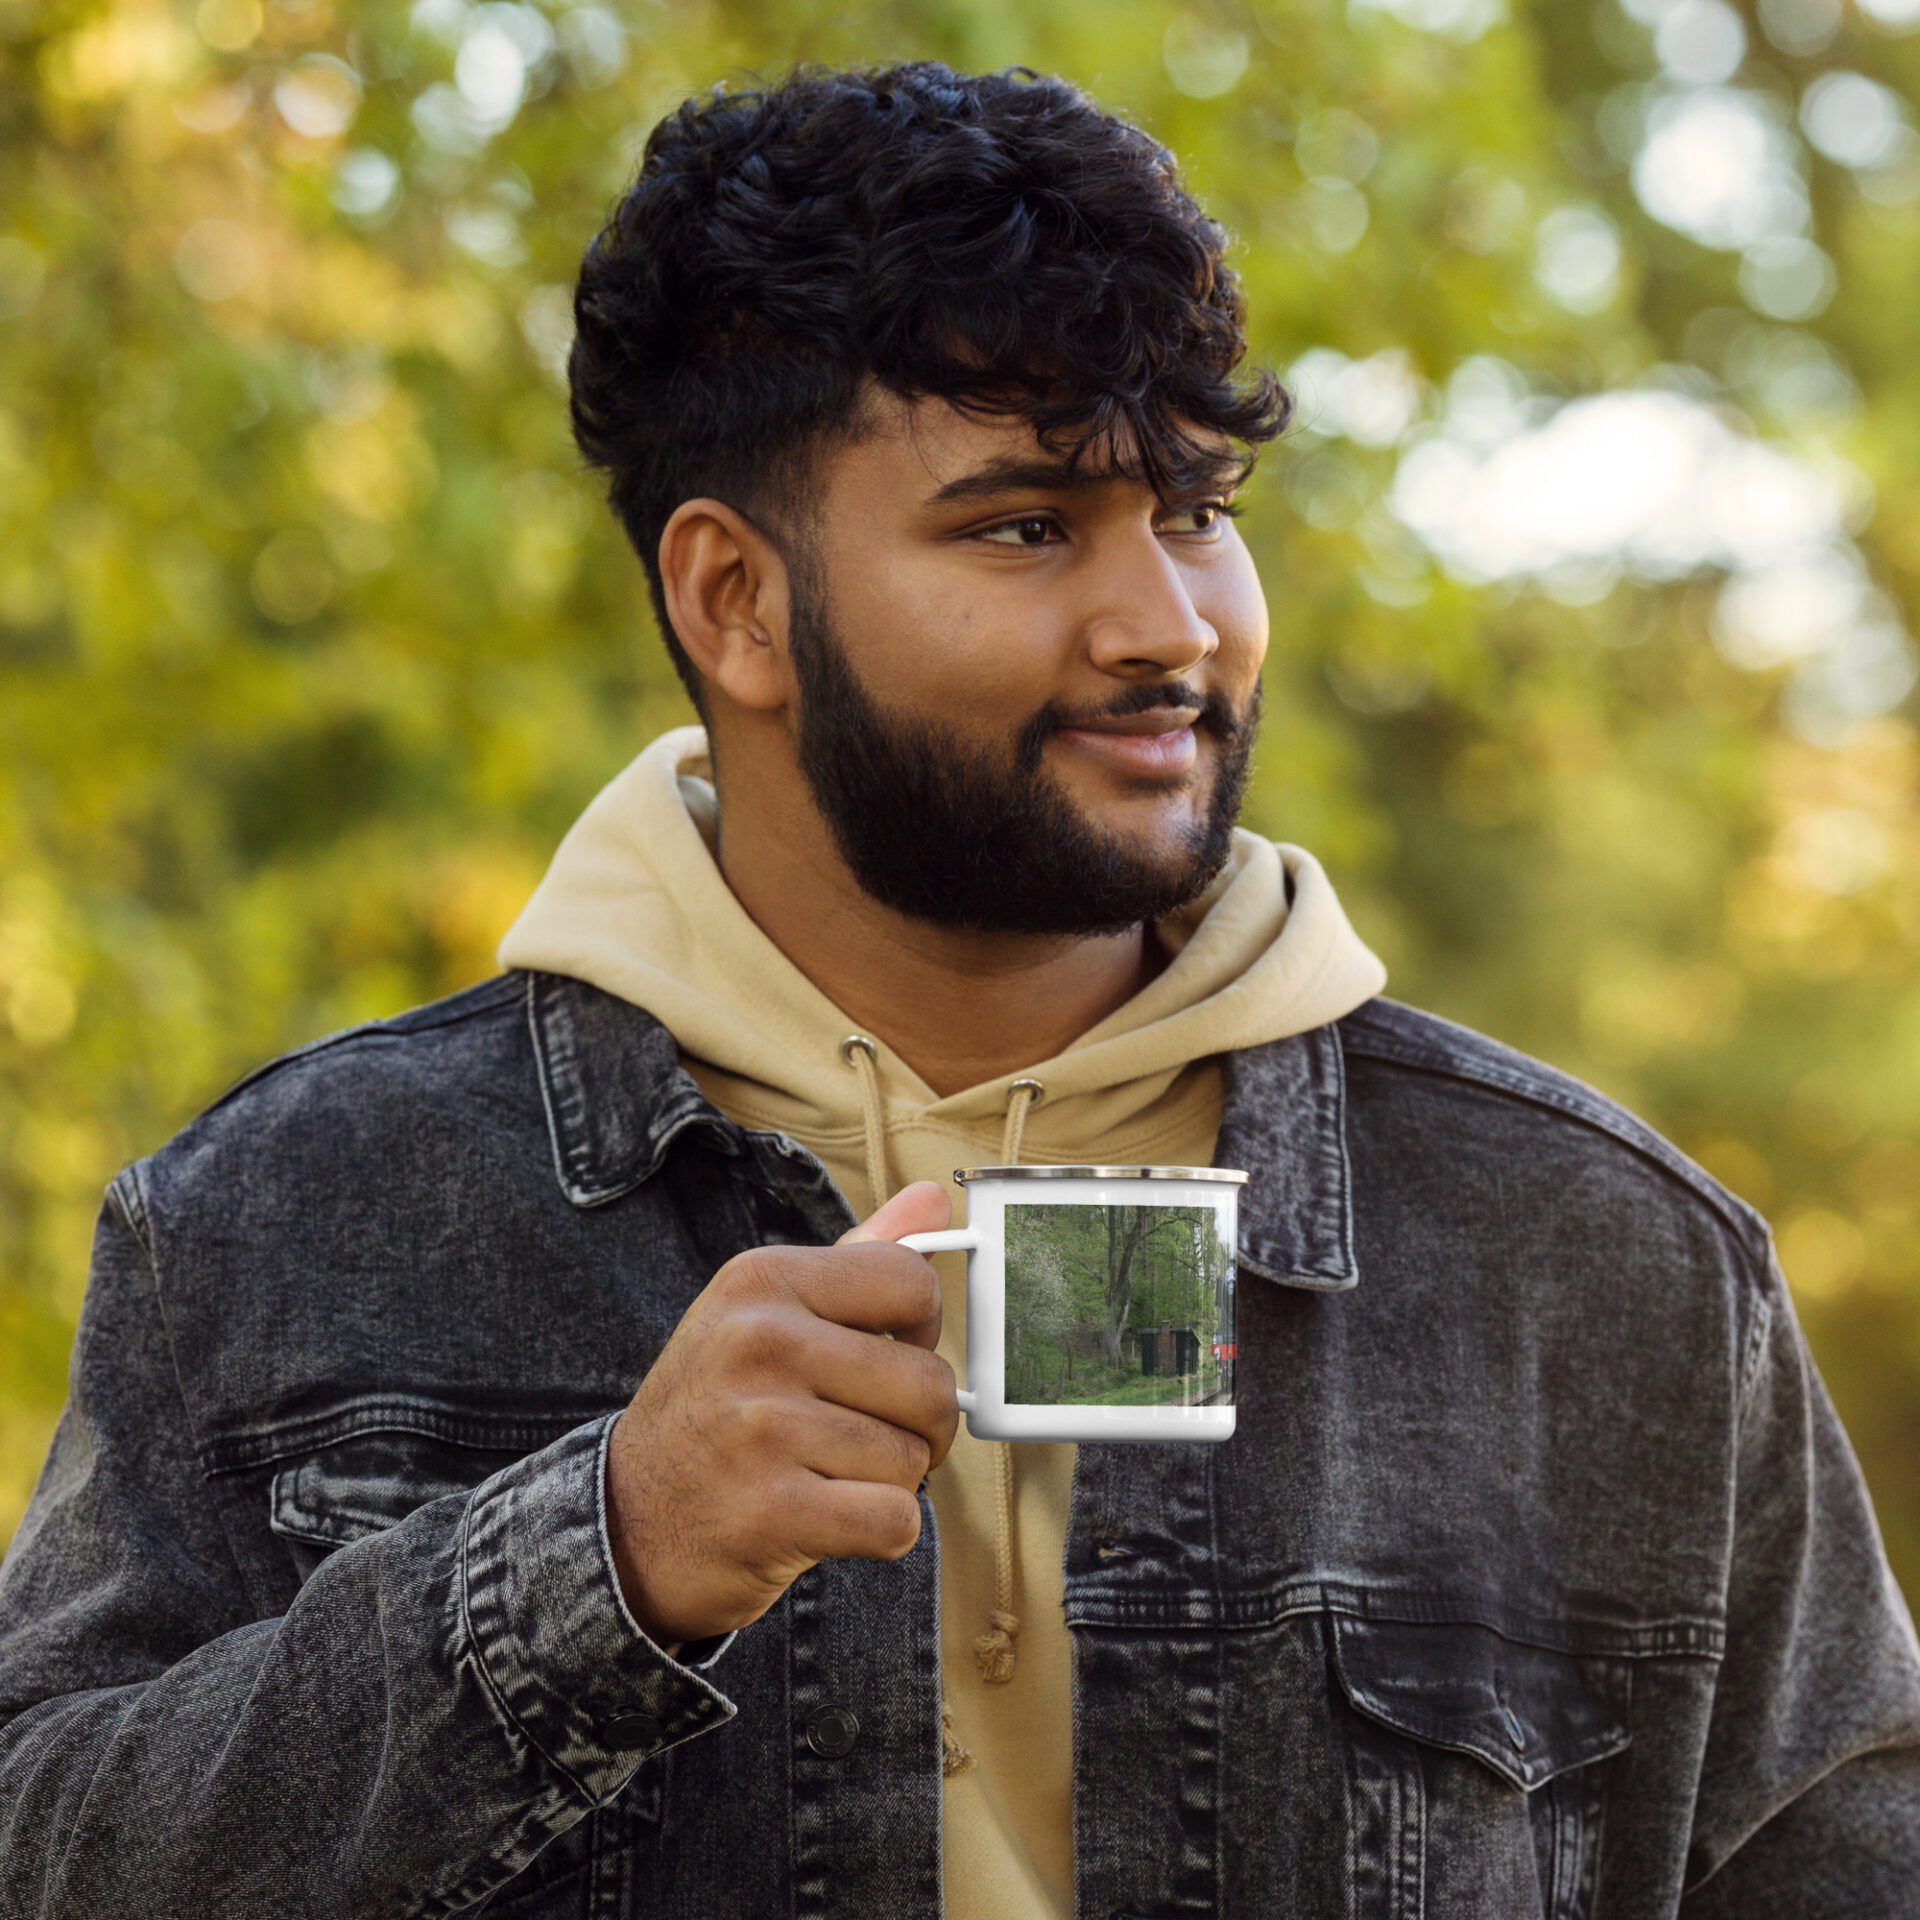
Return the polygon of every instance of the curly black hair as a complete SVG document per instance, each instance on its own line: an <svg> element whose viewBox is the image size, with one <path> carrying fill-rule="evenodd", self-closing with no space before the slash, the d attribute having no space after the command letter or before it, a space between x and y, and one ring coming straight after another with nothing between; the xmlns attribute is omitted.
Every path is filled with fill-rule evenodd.
<svg viewBox="0 0 1920 1920"><path fill-rule="evenodd" d="M573 431L586 461L609 472L611 503L642 561L674 664L700 703L699 682L665 618L656 553L664 524L686 498L723 497L775 537L799 535L818 453L859 434L870 380L906 398L940 397L968 411L1025 417L1045 446L1071 460L1097 449L1165 495L1218 468L1221 436L1250 452L1285 429L1291 403L1271 371L1237 376L1245 350L1243 297L1224 256L1227 237L1182 187L1170 153L1063 81L1022 69L972 76L929 61L862 71L801 70L758 91L714 91L686 102L652 131L636 179L583 259L569 372Z"/></svg>

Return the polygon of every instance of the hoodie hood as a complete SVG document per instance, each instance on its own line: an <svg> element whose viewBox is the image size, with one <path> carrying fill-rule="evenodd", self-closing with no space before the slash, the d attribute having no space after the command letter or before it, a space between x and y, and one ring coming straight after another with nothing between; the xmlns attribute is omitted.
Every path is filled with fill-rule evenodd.
<svg viewBox="0 0 1920 1920"><path fill-rule="evenodd" d="M690 1065L717 1070L757 1118L807 1140L845 1128L860 1102L840 1046L852 1023L758 928L730 891L713 855L717 812L704 730L684 727L657 738L596 797L560 845L546 875L498 949L502 965L579 977L649 1011L669 1028ZM1236 832L1228 865L1201 897L1156 926L1170 963L1139 993L1052 1058L941 1098L885 1045L871 1045L879 1098L890 1126L917 1121L944 1130L999 1133L1016 1080L1034 1078L1045 1088L1033 1140L1092 1145L1142 1117L1194 1061L1303 1032L1339 1018L1381 991L1385 969L1352 929L1319 862L1301 848L1273 843L1243 829Z"/></svg>

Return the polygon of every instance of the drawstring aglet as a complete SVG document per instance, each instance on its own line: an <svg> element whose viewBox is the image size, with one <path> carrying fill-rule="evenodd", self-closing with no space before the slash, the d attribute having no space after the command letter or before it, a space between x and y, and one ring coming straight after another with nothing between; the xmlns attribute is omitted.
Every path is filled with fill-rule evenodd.
<svg viewBox="0 0 1920 1920"><path fill-rule="evenodd" d="M943 1699L941 1711L941 1724L943 1759L942 1769L943 1777L950 1777L970 1770L975 1764L975 1758L960 1742L955 1731L951 1707Z"/></svg>
<svg viewBox="0 0 1920 1920"><path fill-rule="evenodd" d="M1019 1625L1017 1617L1004 1609L994 1607L989 1614L990 1630L974 1640L977 1667L983 1680L988 1684L1003 1685L1011 1680L1015 1667L1014 1641Z"/></svg>

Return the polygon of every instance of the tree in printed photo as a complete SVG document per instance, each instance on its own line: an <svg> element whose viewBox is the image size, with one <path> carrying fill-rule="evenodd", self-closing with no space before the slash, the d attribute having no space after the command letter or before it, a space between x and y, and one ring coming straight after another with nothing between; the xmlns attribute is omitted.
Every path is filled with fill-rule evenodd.
<svg viewBox="0 0 1920 1920"><path fill-rule="evenodd" d="M1218 1235L1216 1213L1208 1207L1031 1205L1006 1208L1006 1397L1010 1404L1200 1404L1219 1395L1224 1383L1218 1346L1232 1338L1233 1257Z"/></svg>

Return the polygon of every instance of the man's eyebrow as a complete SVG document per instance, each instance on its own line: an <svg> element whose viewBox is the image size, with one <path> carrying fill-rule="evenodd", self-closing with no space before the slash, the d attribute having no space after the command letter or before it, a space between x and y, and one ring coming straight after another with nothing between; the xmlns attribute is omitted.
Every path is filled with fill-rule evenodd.
<svg viewBox="0 0 1920 1920"><path fill-rule="evenodd" d="M1087 491L1115 477L1111 471L1077 469L1067 461L1026 457L999 458L943 484L929 498L927 504L936 506L1000 496L1021 491Z"/></svg>
<svg viewBox="0 0 1920 1920"><path fill-rule="evenodd" d="M999 497L1016 492L1086 492L1128 476L1116 468L1076 466L1068 461L1027 457L1009 457L989 462L942 485L928 498L927 505L938 506ZM1181 498L1231 491L1245 475L1242 463L1234 460L1223 460L1217 469L1195 476L1192 484L1176 490Z"/></svg>

